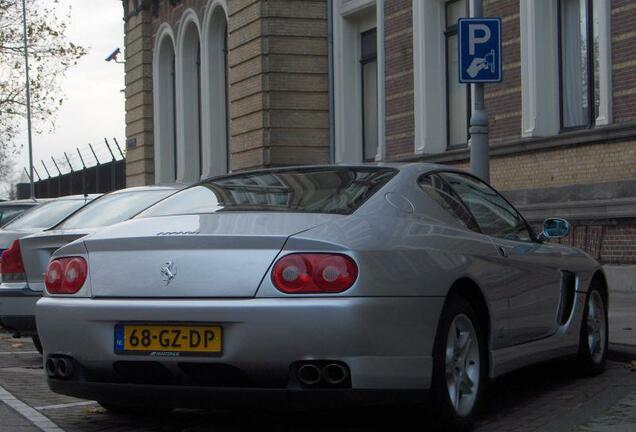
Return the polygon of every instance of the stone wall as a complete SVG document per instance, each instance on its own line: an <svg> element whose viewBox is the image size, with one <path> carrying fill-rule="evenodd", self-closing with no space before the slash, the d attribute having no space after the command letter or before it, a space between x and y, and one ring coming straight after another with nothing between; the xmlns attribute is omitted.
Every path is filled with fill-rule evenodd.
<svg viewBox="0 0 636 432"><path fill-rule="evenodd" d="M386 153L388 158L393 158L405 155L412 155L414 147L415 117L414 110L414 74L413 51L413 23L412 0L391 0L385 2L385 85L386 103L385 107L386 123Z"/></svg>
<svg viewBox="0 0 636 432"><path fill-rule="evenodd" d="M154 183L153 135L152 74L152 16L148 10L143 10L138 13L131 13L125 23L125 73L125 95L127 151L126 158L126 173L128 186L136 186Z"/></svg>
<svg viewBox="0 0 636 432"><path fill-rule="evenodd" d="M293 164L326 163L329 159L327 11L327 0L232 0L228 3L228 16L230 148L230 166L232 170ZM127 186L154 183L152 72L154 37L161 24L168 23L176 36L181 16L187 9L194 9L200 20L212 2L208 0L183 0L178 2L161 1L157 3L142 2L139 12L130 11L126 23L126 133L128 141L127 172Z"/></svg>
<svg viewBox="0 0 636 432"><path fill-rule="evenodd" d="M327 13L327 0L306 1L260 0L230 2L230 34L229 38L231 139L232 154L231 161L232 169L245 169L255 167L310 163L327 163L329 158Z"/></svg>

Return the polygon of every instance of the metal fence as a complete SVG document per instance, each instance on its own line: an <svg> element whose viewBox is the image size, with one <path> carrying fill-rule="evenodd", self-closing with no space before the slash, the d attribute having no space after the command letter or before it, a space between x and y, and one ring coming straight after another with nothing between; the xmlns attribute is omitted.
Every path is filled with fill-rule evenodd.
<svg viewBox="0 0 636 432"><path fill-rule="evenodd" d="M76 148L76 152L64 152L62 156L56 158L52 157L49 161L41 160L37 164L34 160L35 192L36 198L51 198L69 195L82 194L105 193L124 188L126 184L126 173L125 152L114 137L111 142L105 138L102 145L89 145ZM17 188L17 195L18 199L30 197L30 183L18 183ZM29 178L28 170L25 166L24 171L28 180Z"/></svg>

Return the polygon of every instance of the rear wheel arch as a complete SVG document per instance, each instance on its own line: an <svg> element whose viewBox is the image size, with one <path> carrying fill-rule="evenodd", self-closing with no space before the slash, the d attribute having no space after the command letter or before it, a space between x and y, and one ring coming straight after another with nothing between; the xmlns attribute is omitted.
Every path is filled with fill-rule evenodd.
<svg viewBox="0 0 636 432"><path fill-rule="evenodd" d="M433 397L434 412L444 424L456 430L467 431L472 429L481 402L483 390L488 385L489 365L488 345L490 321L487 304L478 284L469 278L461 278L451 286L446 296L437 331L433 351L433 374L431 384L431 390ZM457 393L461 399L461 393L470 394L473 399L467 401L467 406L462 407ZM471 347L475 347L474 340L478 342L478 358L473 358L476 353L468 354ZM455 321L464 319L469 323L462 328ZM463 339L464 343L460 343L460 334L464 335ZM453 342L449 344L451 335L455 335ZM463 385L468 384L467 393ZM479 371L478 380L474 374ZM465 377L470 377L467 382L464 382Z"/></svg>
<svg viewBox="0 0 636 432"><path fill-rule="evenodd" d="M596 281L599 285L605 306L607 309L609 306L609 289L605 275L602 270L598 269L594 274L591 280L590 288Z"/></svg>
<svg viewBox="0 0 636 432"><path fill-rule="evenodd" d="M489 308L481 290L478 284L470 278L465 277L456 281L451 287L446 297L446 301L447 301L454 296L460 296L467 300L475 310L480 318L480 325L483 331L487 341L490 341L491 329L491 324Z"/></svg>

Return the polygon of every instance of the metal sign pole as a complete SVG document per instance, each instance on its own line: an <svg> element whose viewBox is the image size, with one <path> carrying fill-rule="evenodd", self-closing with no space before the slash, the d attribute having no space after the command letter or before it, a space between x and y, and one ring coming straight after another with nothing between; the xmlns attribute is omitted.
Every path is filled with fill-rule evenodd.
<svg viewBox="0 0 636 432"><path fill-rule="evenodd" d="M470 126L470 171L475 175L488 183L490 179L489 160L489 140L488 115L484 106L484 83L472 84L473 96L472 94L473 105L471 113ZM471 0L471 10L473 18L480 18L483 14L482 0Z"/></svg>
<svg viewBox="0 0 636 432"><path fill-rule="evenodd" d="M27 34L26 4L26 0L22 0L23 18L23 40L25 64L25 76L26 82L25 86L26 92L26 106L27 116L28 138L29 165L30 189L30 198L35 199L35 187L33 173L34 168L33 163L32 135L31 114L31 97L30 90L29 67L28 39Z"/></svg>

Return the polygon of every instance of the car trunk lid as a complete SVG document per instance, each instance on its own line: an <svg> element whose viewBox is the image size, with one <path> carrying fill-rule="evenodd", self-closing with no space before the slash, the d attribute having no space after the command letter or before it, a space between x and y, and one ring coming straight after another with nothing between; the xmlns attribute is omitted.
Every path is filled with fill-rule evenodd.
<svg viewBox="0 0 636 432"><path fill-rule="evenodd" d="M42 291L44 288L44 275L50 258L55 251L65 245L73 241L90 234L93 230L60 230L58 231L50 231L33 236L24 238L20 240L21 252L26 274L27 281L31 290L36 291Z"/></svg>
<svg viewBox="0 0 636 432"><path fill-rule="evenodd" d="M84 240L88 253L92 296L99 297L178 298L199 297L228 297L241 298L254 296L262 279L289 236L342 216L318 214L247 212L155 217L135 219L99 233Z"/></svg>

